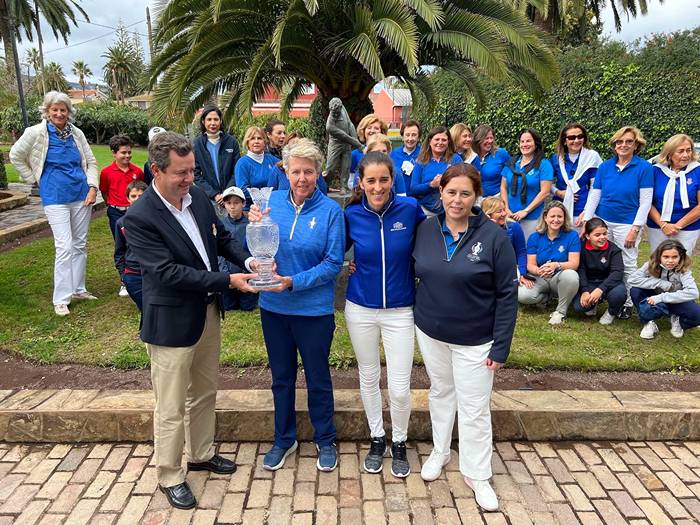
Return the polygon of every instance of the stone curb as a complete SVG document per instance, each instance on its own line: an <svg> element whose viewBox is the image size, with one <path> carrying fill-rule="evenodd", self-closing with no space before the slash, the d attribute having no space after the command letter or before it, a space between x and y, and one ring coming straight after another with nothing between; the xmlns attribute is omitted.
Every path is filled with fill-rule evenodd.
<svg viewBox="0 0 700 525"><path fill-rule="evenodd" d="M653 440L700 440L700 392L580 391L515 391L495 391L492 398L492 414L495 440ZM0 390L0 436L6 442L90 442L105 441L144 442L152 440L152 392L147 390ZM217 441L272 441L274 417L271 391L266 390L229 390L217 392ZM358 390L335 390L336 422L339 440L363 440L368 438L367 427ZM412 394L413 408L408 438L415 440L430 440L431 433L427 390L413 390ZM309 441L313 434L308 417L306 390L297 390L298 438ZM385 421L389 421L387 396L385 391Z"/></svg>
<svg viewBox="0 0 700 525"><path fill-rule="evenodd" d="M43 230L49 227L48 220L44 217L43 217L20 224L6 228L0 230L0 245L2 245ZM93 207L93 214L107 207L102 201L97 203Z"/></svg>

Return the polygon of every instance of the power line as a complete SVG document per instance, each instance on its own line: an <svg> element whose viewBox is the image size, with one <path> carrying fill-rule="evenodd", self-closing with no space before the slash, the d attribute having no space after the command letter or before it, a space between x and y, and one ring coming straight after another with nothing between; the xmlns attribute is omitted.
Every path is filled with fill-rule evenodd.
<svg viewBox="0 0 700 525"><path fill-rule="evenodd" d="M84 23L114 30L118 30L119 28L111 26L101 24L93 22L86 20L78 20L78 22L83 23ZM135 31L133 31L129 33L134 33L140 35L138 36L147 37L149 36L147 34L139 33ZM137 24L145 21L145 19L144 19L131 25L135 25ZM130 26L126 26L124 27L128 27Z"/></svg>
<svg viewBox="0 0 700 525"><path fill-rule="evenodd" d="M80 45L104 38L116 32L116 28L111 31L103 35L96 37L80 42L68 45L64 47L52 49L53 50L44 51L44 54L48 54L54 52L66 50ZM145 19L144 19L125 26L124 27L125 29L141 23L145 22Z"/></svg>

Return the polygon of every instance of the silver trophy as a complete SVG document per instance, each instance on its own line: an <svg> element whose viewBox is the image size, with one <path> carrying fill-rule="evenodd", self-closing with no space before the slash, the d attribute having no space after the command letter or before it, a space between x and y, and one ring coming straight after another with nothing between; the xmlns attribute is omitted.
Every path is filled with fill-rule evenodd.
<svg viewBox="0 0 700 525"><path fill-rule="evenodd" d="M246 241L250 252L258 264L257 270L258 278L249 280L251 287L260 290L274 288L282 284L279 280L273 277L274 258L279 246L279 227L268 215L263 216L261 220L256 222L250 222L246 227ZM273 188L269 187L261 188L248 187L248 191L252 199L261 212L267 209L268 201Z"/></svg>

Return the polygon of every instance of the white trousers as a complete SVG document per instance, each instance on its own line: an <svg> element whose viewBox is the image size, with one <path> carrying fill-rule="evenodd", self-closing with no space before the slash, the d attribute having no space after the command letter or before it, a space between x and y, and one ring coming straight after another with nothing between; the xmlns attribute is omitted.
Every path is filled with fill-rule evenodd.
<svg viewBox="0 0 700 525"><path fill-rule="evenodd" d="M664 234L661 229L651 228L647 228L650 246L650 250L653 252L664 240L671 239L679 241L685 248L689 256L692 256L699 236L700 236L700 230L690 231L681 230L677 235L670 237Z"/></svg>
<svg viewBox="0 0 700 525"><path fill-rule="evenodd" d="M361 395L372 438L385 436L384 430L380 381L381 369L379 349L380 335L383 344L387 369L387 377L392 429L392 441L397 442L406 441L411 408L410 386L414 349L414 326L413 311L411 307L380 309L362 307L350 301L346 301L345 308L346 325L357 360Z"/></svg>
<svg viewBox="0 0 700 525"><path fill-rule="evenodd" d="M632 301L629 292L630 288L628 284L629 277L633 272L637 270L638 261L639 245L641 238L641 232L638 236L634 246L630 248L625 248L625 238L633 226L629 224L614 223L606 221L608 226L608 233L609 239L621 249L624 267L624 276L623 278L628 294L625 306L632 306Z"/></svg>
<svg viewBox="0 0 700 525"><path fill-rule="evenodd" d="M531 234L536 231L536 227L539 220L521 220L519 223L523 231L525 241L527 242L528 239Z"/></svg>
<svg viewBox="0 0 700 525"><path fill-rule="evenodd" d="M433 436L433 446L436 453L444 455L449 454L455 415L458 410L459 459L461 475L477 480L485 480L491 478L492 430L490 404L494 372L486 367L485 363L492 345L493 341L478 346L467 346L453 345L431 338L416 326L416 336L431 383L429 394L429 405Z"/></svg>
<svg viewBox="0 0 700 525"><path fill-rule="evenodd" d="M82 201L66 204L45 206L44 210L53 233L55 250L53 305L70 304L72 294L86 291L85 284L87 253L87 239L92 210L92 206L85 206Z"/></svg>

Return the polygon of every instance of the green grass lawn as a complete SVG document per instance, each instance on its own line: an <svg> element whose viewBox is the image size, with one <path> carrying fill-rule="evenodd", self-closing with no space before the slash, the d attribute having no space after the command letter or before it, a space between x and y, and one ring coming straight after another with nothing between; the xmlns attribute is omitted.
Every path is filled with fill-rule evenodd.
<svg viewBox="0 0 700 525"><path fill-rule="evenodd" d="M96 158L98 166L98 171L112 162L112 153L107 145L92 145L91 148ZM147 152L146 148L134 148L133 152L132 163L142 168L147 158ZM8 162L5 166L7 173L8 182L23 182L13 166ZM0 145L0 152L4 152L9 151L10 147L9 145Z"/></svg>
<svg viewBox="0 0 700 525"><path fill-rule="evenodd" d="M51 238L40 239L15 250L0 254L0 347L43 363L72 362L123 368L146 366L148 359L138 336L138 311L129 299L117 297L119 282L112 260L113 244L105 216L92 222L89 239L87 288L98 296L100 300L71 304L71 315L63 319L54 315L51 300L54 249ZM700 329L691 330L680 340L670 337L668 321L660 322L661 332L653 342L639 339L640 324L635 320L625 322L617 321L610 327L601 327L596 320L572 315L560 328L547 325L548 313L521 307L508 366L532 369L637 370L700 371ZM230 312L223 324L221 363L238 366L259 365L267 363L258 313ZM332 366L347 367L355 363L342 314L336 314L337 329L331 354ZM644 243L639 261L645 260L649 251ZM700 264L697 258L694 265L695 276L700 275ZM421 363L420 354L416 351L416 362Z"/></svg>

